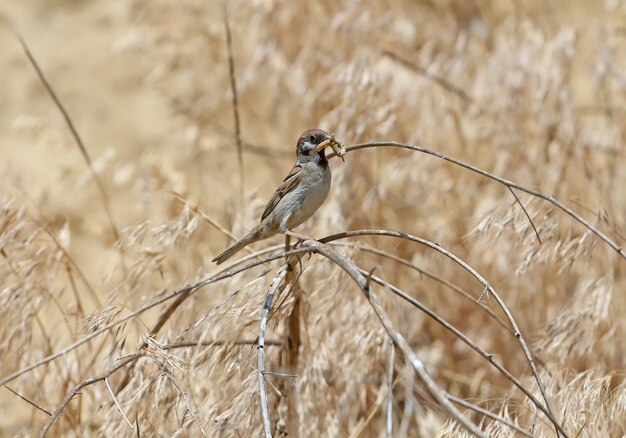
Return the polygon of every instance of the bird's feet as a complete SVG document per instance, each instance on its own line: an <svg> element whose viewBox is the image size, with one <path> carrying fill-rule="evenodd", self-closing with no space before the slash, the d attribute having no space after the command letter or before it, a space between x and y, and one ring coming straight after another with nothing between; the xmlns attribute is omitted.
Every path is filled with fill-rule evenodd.
<svg viewBox="0 0 626 438"><path fill-rule="evenodd" d="M288 230L284 232L286 235L294 237L300 241L302 242L306 240L316 240L311 237L304 235Z"/></svg>

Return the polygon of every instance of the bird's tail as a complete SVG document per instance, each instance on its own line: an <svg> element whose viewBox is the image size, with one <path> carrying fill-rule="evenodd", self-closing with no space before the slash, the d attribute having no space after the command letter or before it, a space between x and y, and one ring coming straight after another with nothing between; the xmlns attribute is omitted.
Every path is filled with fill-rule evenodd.
<svg viewBox="0 0 626 438"><path fill-rule="evenodd" d="M225 250L213 259L212 261L217 263L218 265L222 263L231 257L246 246L250 244L259 240L255 233L250 233L241 239Z"/></svg>

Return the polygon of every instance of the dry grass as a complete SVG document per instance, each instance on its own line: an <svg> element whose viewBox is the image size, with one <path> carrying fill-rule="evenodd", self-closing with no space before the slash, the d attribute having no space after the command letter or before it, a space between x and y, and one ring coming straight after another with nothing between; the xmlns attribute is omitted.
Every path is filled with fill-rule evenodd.
<svg viewBox="0 0 626 438"><path fill-rule="evenodd" d="M262 433L256 342L265 297L284 260L273 260L198 288L179 289L222 272L209 261L231 241L215 224L239 236L256 222L264 203L293 161L295 140L302 130L316 126L332 131L348 144L389 140L421 145L555 197L622 247L626 239L626 3L618 1L457 1L301 2L228 1L245 173L243 206L222 6L218 1L128 0L124 2L49 0L0 4L0 14L19 28L74 122L109 197L121 239L115 240L99 190L72 136L11 33L2 28L0 59L3 74L0 152L0 381L41 361L45 363L11 380L0 392L0 435L38 435L54 411L64 408L50 429L53 436L257 436ZM626 260L590 231L551 204L517 191L541 238L540 245L528 219L507 188L437 158L404 149L361 149L333 162L332 196L302 231L319 238L348 230L383 229L400 231L436 242L475 268L504 299L530 348L556 418L570 437L620 436L626 433L626 321ZM390 336L353 280L333 262L315 254L303 257L277 286L265 334L264 366L271 430L304 436L385 436L390 385L393 436L464 436L468 434L432 396L399 347L390 373ZM331 246L369 274L375 267L370 285L392 324L443 390L510 420L535 436L556 436L554 426L510 380L443 326L392 293L391 283L448 321L518 379L537 400L544 402L518 342L495 300L476 279L441 253L407 240L374 236L342 239ZM466 417L492 436L514 436L511 428L457 405ZM278 238L253 245L258 251L284 242Z"/></svg>

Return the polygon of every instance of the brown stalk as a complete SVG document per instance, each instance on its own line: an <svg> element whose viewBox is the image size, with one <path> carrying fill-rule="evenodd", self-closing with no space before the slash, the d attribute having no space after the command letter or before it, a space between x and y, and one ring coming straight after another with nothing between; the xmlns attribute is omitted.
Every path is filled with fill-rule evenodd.
<svg viewBox="0 0 626 438"><path fill-rule="evenodd" d="M490 317L511 334L513 334L512 330L488 307L483 302L478 300L462 288L455 284L415 265L407 260L379 249L364 245L359 245L358 249L367 252L392 260L412 269L421 274L447 287L467 300L481 307ZM355 246L353 244L342 242L332 242L330 246Z"/></svg>
<svg viewBox="0 0 626 438"><path fill-rule="evenodd" d="M300 264L300 258L296 256L287 258L287 270L286 283L294 300L291 310L287 318L286 327L287 331L286 338L286 346L283 359L284 366L288 369L294 370L298 369L300 347L301 345L301 319L303 294L299 280L303 268L300 266L299 274L296 273L296 266ZM287 433L290 437L295 438L299 436L298 394L294 385L289 382L281 382L279 389L283 399L286 399L287 407ZM290 236L286 235L285 250L289 250Z"/></svg>
<svg viewBox="0 0 626 438"><path fill-rule="evenodd" d="M184 294L188 294L208 285L236 275L242 272L275 260L292 255L310 252L308 248L299 247L299 248L269 256L259 260L249 263L242 267L229 271L229 267L210 277L184 286L170 293L142 306L128 315L117 320L113 321L88 335L57 352L46 357L33 364L27 366L0 379L0 386L4 385L33 370L39 367L62 357L92 340L102 334L124 323L165 302Z"/></svg>
<svg viewBox="0 0 626 438"><path fill-rule="evenodd" d="M363 293L394 344L401 350L407 360L411 365L428 392L451 417L465 427L467 431L479 437L488 437L477 426L460 413L448 398L447 392L437 384L427 371L423 363L414 352L406 340L395 328L390 318L376 296L368 285L367 280L350 260L334 251L331 247L318 241L308 240L303 242L302 246L325 257L345 271L352 279Z"/></svg>
<svg viewBox="0 0 626 438"><path fill-rule="evenodd" d="M279 271L272 281L270 288L266 296L262 310L262 315L260 320L257 353L259 392L261 413L264 432L264 436L267 438L272 438L269 408L269 403L267 393L265 377L264 355L265 341L265 333L268 317L271 310L273 298L276 292L284 283L288 268L285 264Z"/></svg>
<svg viewBox="0 0 626 438"><path fill-rule="evenodd" d="M540 245L542 243L540 238L539 233L526 209L514 191L510 186L506 186L514 197L517 203L522 209L526 217L530 223L533 229L537 239Z"/></svg>
<svg viewBox="0 0 626 438"><path fill-rule="evenodd" d="M38 410L48 415L48 416L52 416L52 413L51 413L34 402L22 395L12 389L8 386L4 385L5 388L12 393Z"/></svg>
<svg viewBox="0 0 626 438"><path fill-rule="evenodd" d="M63 401L58 409L53 413L51 418L46 424L40 434L40 438L45 437L61 414L63 413L69 403L83 388L104 380L129 363L136 360L141 354L133 354L123 359L116 365L98 376L86 379L75 386Z"/></svg>
<svg viewBox="0 0 626 438"><path fill-rule="evenodd" d="M393 342L390 342L390 349L387 370L387 384L388 388L387 401L386 424L386 433L388 438L393 438L393 385L394 379L395 357L395 346ZM363 270L361 273L363 274Z"/></svg>
<svg viewBox="0 0 626 438"><path fill-rule="evenodd" d="M160 346L163 350L169 350L202 346L207 347L213 347L229 345L238 346L244 346L257 345L257 340L226 341L220 340L214 340L210 341L195 341L177 342L169 344L165 344ZM265 346L283 346L282 342L275 340L265 340Z"/></svg>
<svg viewBox="0 0 626 438"><path fill-rule="evenodd" d="M15 34L23 50L32 66L36 72L40 81L52 99L55 105L62 115L72 135L76 142L87 165L89 171L96 184L101 196L103 204L105 208L111 230L116 240L119 240L120 235L111 210L110 201L103 184L93 166L91 158L80 136L77 131L69 114L57 96L52 87L31 52L23 37L15 30Z"/></svg>
<svg viewBox="0 0 626 438"><path fill-rule="evenodd" d="M68 278L73 295L76 302L77 306L75 317L75 328L77 329L79 328L80 320L85 317L85 313L76 284L73 277L72 268L69 262L65 261L64 265Z"/></svg>
<svg viewBox="0 0 626 438"><path fill-rule="evenodd" d="M432 242L406 233L383 230L360 230L340 233L320 239L320 243L324 243L343 238L350 237L378 235L383 236L395 237L415 242L428 247L444 255L459 265L477 279L494 298L506 316L523 351L532 373L545 401L547 410L553 414L548 396L545 390L543 383L540 378L530 351L512 314L500 296L495 290L477 271L464 261L438 244ZM558 434L558 426L555 425Z"/></svg>
<svg viewBox="0 0 626 438"><path fill-rule="evenodd" d="M392 147L411 150L427 154L442 159L451 163L498 182L508 188L513 188L546 201L564 212L589 230L608 245L623 258L626 260L626 253L621 247L602 232L592 225L573 210L563 204L554 197L510 181L474 166L439 152L415 145L405 144L398 142L393 141L389 142L374 142L359 144L346 148L346 152L350 152L363 149ZM333 152L327 157L330 158L336 156Z"/></svg>
<svg viewBox="0 0 626 438"><path fill-rule="evenodd" d="M449 397L452 402L460 405L467 408L475 411L483 415L501 423L511 428L517 432L527 437L531 438L535 435L527 431L510 421L505 419L502 417L497 415L490 411L468 402L460 398L450 395Z"/></svg>
<svg viewBox="0 0 626 438"><path fill-rule="evenodd" d="M431 318L456 336L463 342L478 353L494 367L507 379L522 391L533 403L538 409L542 411L560 432L567 437L566 433L551 413L526 387L504 367L496 362L493 354L488 353L480 347L464 334L444 318L439 315L421 302L396 286L378 277L373 276L372 281L386 288L423 312ZM368 274L365 270L359 268L362 275Z"/></svg>
<svg viewBox="0 0 626 438"><path fill-rule="evenodd" d="M227 7L226 0L222 0L223 19L225 30L226 42L228 57L229 75L231 90L233 115L235 127L235 135L237 146L238 165L239 169L240 197L240 202L243 206L244 194L244 180L243 157L243 147L241 137L238 98L232 47L232 40Z"/></svg>
<svg viewBox="0 0 626 438"><path fill-rule="evenodd" d="M173 385L177 388L185 403L187 410L191 415L192 418L203 436L206 438L207 436L196 415L189 402L187 398L187 394L173 378L167 373L165 373L166 376Z"/></svg>

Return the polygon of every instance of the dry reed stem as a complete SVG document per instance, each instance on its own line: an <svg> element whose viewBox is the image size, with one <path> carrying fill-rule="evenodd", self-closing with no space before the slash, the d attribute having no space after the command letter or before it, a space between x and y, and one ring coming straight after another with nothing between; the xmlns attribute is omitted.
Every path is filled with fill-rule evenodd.
<svg viewBox="0 0 626 438"><path fill-rule="evenodd" d="M243 205L244 199L244 176L243 153L243 148L241 138L240 118L236 78L232 47L232 40L227 7L227 0L222 0L221 3L222 8L228 58L229 75L231 92L233 116L235 128L235 136L237 148L237 153L239 176L240 205Z"/></svg>
<svg viewBox="0 0 626 438"><path fill-rule="evenodd" d="M562 432L561 428L553 415L549 399L543 383L540 378L533 359L527 344L512 314L500 296L490 284L477 271L464 261L441 246L428 240L405 233L383 230L360 230L340 233L320 239L320 243L325 243L335 240L348 237L365 236L370 236L374 235L395 237L419 243L437 251L444 255L456 263L476 278L495 299L506 316L523 351L532 373L545 401L547 410L550 414L549 417L557 430L557 435Z"/></svg>
<svg viewBox="0 0 626 438"><path fill-rule="evenodd" d="M286 326L287 333L286 338L286 347L284 351L283 363L286 368L296 370L298 367L301 342L301 333L303 329L301 326L301 318L304 294L299 280L303 270L300 256L287 257L287 274L285 279L286 285L289 289L290 293L293 297L293 302L290 313L287 317ZM288 382L281 382L279 388L281 396L286 399L287 409L287 434L294 438L299 437L300 420L299 422L298 408L299 404L297 391L294 390L294 386ZM285 235L285 250L290 250L290 235ZM296 268L299 264L300 269L299 276L296 272Z"/></svg>
<svg viewBox="0 0 626 438"><path fill-rule="evenodd" d="M412 269L421 274L443 285L458 294L465 299L480 307L483 310L497 323L504 329L512 335L514 335L512 331L490 308L485 305L482 301L478 300L466 291L457 285L446 280L431 272L419 267L407 260L382 250L365 245L359 245L358 249L362 251L367 252L392 260ZM330 246L349 246L354 247L354 244L343 242L331 242Z"/></svg>
<svg viewBox="0 0 626 438"><path fill-rule="evenodd" d="M526 217L530 223L537 239L539 244L541 245L541 241L538 230L537 229L529 214L524 206L514 191L510 186L506 186L514 197L516 202L522 209Z"/></svg>
<svg viewBox="0 0 626 438"><path fill-rule="evenodd" d="M165 350L197 347L201 346L210 347L216 347L228 345L239 346L248 346L257 345L258 340L253 340L232 341L213 340L209 341L195 341L177 342L162 345L161 348ZM265 346L283 346L282 342L275 340L265 340Z"/></svg>
<svg viewBox="0 0 626 438"><path fill-rule="evenodd" d="M560 209L585 227L608 245L623 258L626 260L626 253L620 246L574 211L559 201L554 197L510 181L474 166L439 152L415 145L401 143L399 142L391 141L389 142L373 142L358 144L351 146L346 149L346 153L362 149L391 147L412 150L434 156L498 182L508 188L514 188L536 197L544 200ZM336 155L332 152L327 158L331 158Z"/></svg>
<svg viewBox="0 0 626 438"><path fill-rule="evenodd" d="M53 413L51 418L46 424L40 434L40 438L44 438L59 417L64 411L69 403L79 392L82 389L93 384L106 379L130 362L135 361L141 354L132 354L120 360L120 362L105 372L95 377L89 378L84 380L75 386L63 401L57 410Z"/></svg>
<svg viewBox="0 0 626 438"><path fill-rule="evenodd" d="M390 341L390 349L388 361L387 379L388 393L387 407L386 418L386 433L388 438L393 438L393 385L394 379L395 357L395 345Z"/></svg>
<svg viewBox="0 0 626 438"><path fill-rule="evenodd" d="M257 352L258 372L258 377L260 404L264 433L266 438L271 438L271 427L269 409L269 404L266 387L265 376L264 354L265 344L265 333L269 314L271 310L274 295L284 282L287 273L288 265L283 265L273 279L268 292L264 301L259 327L259 332Z"/></svg>
<svg viewBox="0 0 626 438"><path fill-rule="evenodd" d="M75 127L69 114L57 96L52 87L31 52L27 44L19 32L14 29L14 32L19 42L31 65L34 69L40 81L61 113L87 165L89 171L96 184L101 196L103 204L105 208L111 230L116 240L119 240L120 234L113 216L109 198L103 184L93 166L91 158L82 140Z"/></svg>
<svg viewBox="0 0 626 438"><path fill-rule="evenodd" d="M7 385L4 385L5 388L12 393L38 410L48 415L48 416L52 416L52 413L45 409L40 406L31 400L30 400L12 389Z"/></svg>
<svg viewBox="0 0 626 438"><path fill-rule="evenodd" d="M528 431L523 429L517 425L512 422L505 419L501 416L497 415L490 411L482 408L474 404L468 402L460 398L456 397L452 395L449 395L450 400L455 403L467 408L475 411L481 414L494 420L498 421L514 430L519 433L530 438L535 437L534 433Z"/></svg>
<svg viewBox="0 0 626 438"><path fill-rule="evenodd" d="M120 325L165 302L184 294L188 294L206 286L224 279L232 277L240 273L269 262L275 260L292 255L309 252L308 248L299 248L276 254L248 264L240 268L228 272L229 267L217 274L194 283L189 284L178 289L164 296L142 306L128 315L105 325L92 333L69 345L56 353L49 355L42 359L32 364L1 378L0 381L0 386L4 385L33 370L39 367L62 357L68 353L82 346L100 335Z"/></svg>
<svg viewBox="0 0 626 438"><path fill-rule="evenodd" d="M257 351L257 363L260 405L264 434L266 438L271 438L271 427L269 409L269 403L267 393L265 377L264 354L264 338L268 315L271 309L273 297L273 294L268 293L263 306L259 329L259 335Z"/></svg>
<svg viewBox="0 0 626 438"><path fill-rule="evenodd" d="M395 329L391 320L369 286L368 281L351 261L338 253L328 246L318 241L306 240L301 245L308 248L312 251L322 255L345 271L352 279L363 293L391 339L403 353L406 359L410 363L429 393L450 416L467 429L471 433L479 437L488 437L479 428L459 412L449 400L447 392L437 384L424 367L423 363L413 351L404 337Z"/></svg>
<svg viewBox="0 0 626 438"><path fill-rule="evenodd" d="M478 353L507 379L523 392L536 407L543 412L565 436L565 432L561 426L557 424L553 416L529 390L514 376L505 368L496 362L493 354L488 353L441 316L415 298L396 286L376 276L372 276L372 280L383 287L388 288L391 292L400 297L420 310L452 333L467 345ZM365 270L359 268L362 275L368 275Z"/></svg>
<svg viewBox="0 0 626 438"><path fill-rule="evenodd" d="M102 303L80 267L74 259L63 246L59 241L56 235L42 222L31 216L30 219L42 230L49 236L56 247L63 255L66 260L75 270L79 278L97 307L102 307Z"/></svg>
<svg viewBox="0 0 626 438"><path fill-rule="evenodd" d="M134 426L130 421L124 412L115 395L108 381L108 377L104 379L104 381L109 392L113 400L116 407L126 422L129 426L131 430L134 430Z"/></svg>
<svg viewBox="0 0 626 438"><path fill-rule="evenodd" d="M207 436L194 411L194 410L189 403L189 401L187 398L187 394L173 378L168 374L170 373L165 373L166 376L171 383L177 388L185 403L187 409L191 415L194 422L196 424L202 435L206 438Z"/></svg>

